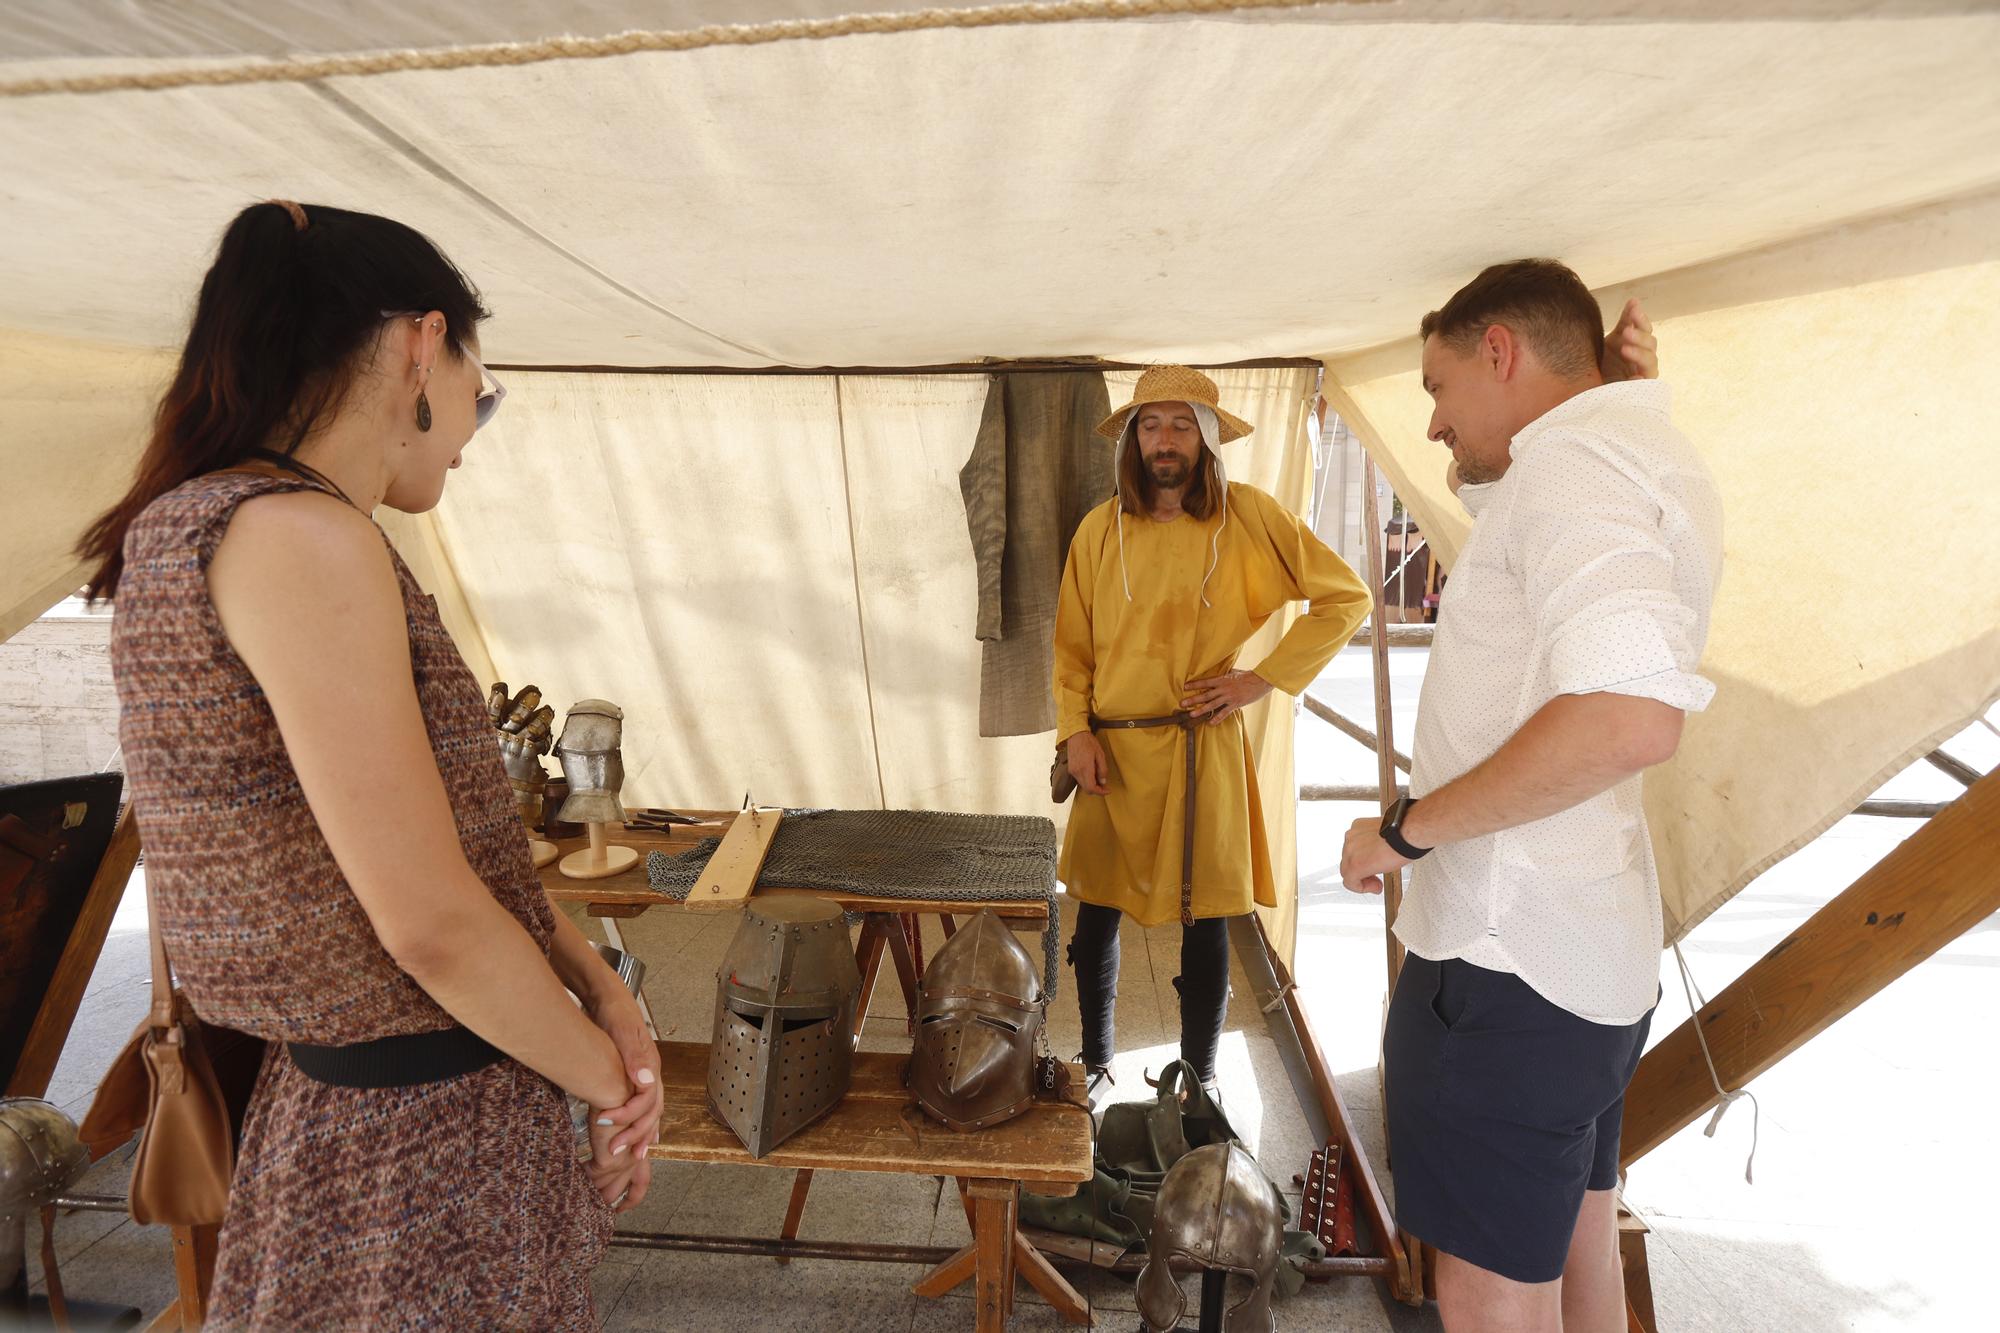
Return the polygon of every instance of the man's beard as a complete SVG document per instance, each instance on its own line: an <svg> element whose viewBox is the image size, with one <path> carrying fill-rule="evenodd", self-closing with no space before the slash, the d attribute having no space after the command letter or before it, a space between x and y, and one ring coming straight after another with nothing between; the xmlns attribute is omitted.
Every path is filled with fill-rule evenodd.
<svg viewBox="0 0 2000 1333"><path fill-rule="evenodd" d="M1498 480L1506 471L1504 466L1496 469L1471 457L1469 453L1460 453L1454 450L1454 458L1456 462L1461 483L1468 485L1484 485Z"/></svg>
<svg viewBox="0 0 2000 1333"><path fill-rule="evenodd" d="M1164 489L1179 488L1187 483L1191 474L1191 466L1187 460L1176 455L1157 457L1150 465L1150 476L1155 485Z"/></svg>

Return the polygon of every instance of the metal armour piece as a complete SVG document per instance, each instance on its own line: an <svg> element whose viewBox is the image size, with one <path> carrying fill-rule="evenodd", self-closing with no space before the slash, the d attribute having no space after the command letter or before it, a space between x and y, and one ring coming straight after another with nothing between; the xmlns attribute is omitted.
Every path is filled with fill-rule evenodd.
<svg viewBox="0 0 2000 1333"><path fill-rule="evenodd" d="M34 1098L0 1098L0 1283L20 1272L25 1250L25 1224L35 1210L54 1201L88 1167L89 1155L79 1141L76 1124L53 1104Z"/></svg>
<svg viewBox="0 0 2000 1333"><path fill-rule="evenodd" d="M623 773L621 750L622 710L607 701L587 698L574 705L566 717L564 730L555 750L568 784L569 794L557 813L557 820L568 823L621 823L625 815L620 801Z"/></svg>
<svg viewBox="0 0 2000 1333"><path fill-rule="evenodd" d="M1193 1149L1170 1168L1159 1187L1148 1245L1148 1261L1137 1281L1136 1302L1149 1330L1158 1333L1175 1327L1185 1307L1185 1295L1170 1266L1175 1255L1184 1256L1205 1269L1222 1270L1248 1280L1250 1293L1226 1310L1223 1327L1229 1333L1275 1333L1276 1323L1269 1303L1284 1239L1284 1207L1271 1183L1249 1154L1231 1142Z"/></svg>
<svg viewBox="0 0 2000 1333"><path fill-rule="evenodd" d="M1002 1122L1025 1110L1033 1100L1037 1048L1047 1005L1038 967L1003 920L991 910L982 910L941 947L925 970L918 1010L918 1031L910 1067L909 1082L922 1109L957 1131L977 1130Z"/></svg>
<svg viewBox="0 0 2000 1333"><path fill-rule="evenodd" d="M735 1133L754 1157L761 1157L831 1109L846 1093L851 1083L854 1021L861 979L842 911L837 905L817 898L784 896L751 900L720 967L706 1098L711 1112Z"/></svg>

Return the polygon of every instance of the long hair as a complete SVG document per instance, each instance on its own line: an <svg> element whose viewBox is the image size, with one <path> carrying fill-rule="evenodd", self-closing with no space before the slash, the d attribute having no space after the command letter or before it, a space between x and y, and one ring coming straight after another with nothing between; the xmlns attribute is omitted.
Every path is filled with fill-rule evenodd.
<svg viewBox="0 0 2000 1333"><path fill-rule="evenodd" d="M1136 437L1136 412L1127 420L1118 458L1118 496L1124 512L1135 515L1149 513L1158 489L1143 459ZM1206 520L1214 513L1220 488L1214 483L1216 457L1204 442L1200 449L1181 501L1182 511L1198 520Z"/></svg>
<svg viewBox="0 0 2000 1333"><path fill-rule="evenodd" d="M130 490L88 529L76 549L95 568L87 589L91 600L114 597L122 571L124 538L132 523L150 503L192 478L259 459L308 475L317 475L292 456L342 402L364 351L381 330L384 312L441 311L453 355L487 313L474 287L422 233L387 218L323 206L265 202L245 208L228 226L201 287L177 371L155 414L150 438Z"/></svg>

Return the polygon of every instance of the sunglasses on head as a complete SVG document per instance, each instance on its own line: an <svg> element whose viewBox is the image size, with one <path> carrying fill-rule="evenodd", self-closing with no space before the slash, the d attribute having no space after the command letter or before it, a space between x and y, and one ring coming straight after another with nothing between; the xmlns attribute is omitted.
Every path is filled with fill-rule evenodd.
<svg viewBox="0 0 2000 1333"><path fill-rule="evenodd" d="M478 370L483 384L491 387L482 389L475 402L475 430L484 427L497 411L508 391L466 346L460 341L459 350ZM384 311L380 315L385 319L407 318L420 323L423 317L421 313Z"/></svg>

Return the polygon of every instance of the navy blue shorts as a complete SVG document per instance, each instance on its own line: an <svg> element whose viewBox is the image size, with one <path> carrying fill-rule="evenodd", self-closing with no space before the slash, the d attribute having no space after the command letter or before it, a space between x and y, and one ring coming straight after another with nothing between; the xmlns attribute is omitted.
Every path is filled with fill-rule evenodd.
<svg viewBox="0 0 2000 1333"><path fill-rule="evenodd" d="M1616 1186L1624 1094L1643 1050L1652 1014L1620 1028L1583 1020L1544 998L1518 977L1457 960L1436 962L1409 952L1390 1006L1384 1040L1386 1104L1398 1222L1443 1252L1516 1281L1541 1284L1561 1277L1584 1192Z"/></svg>

